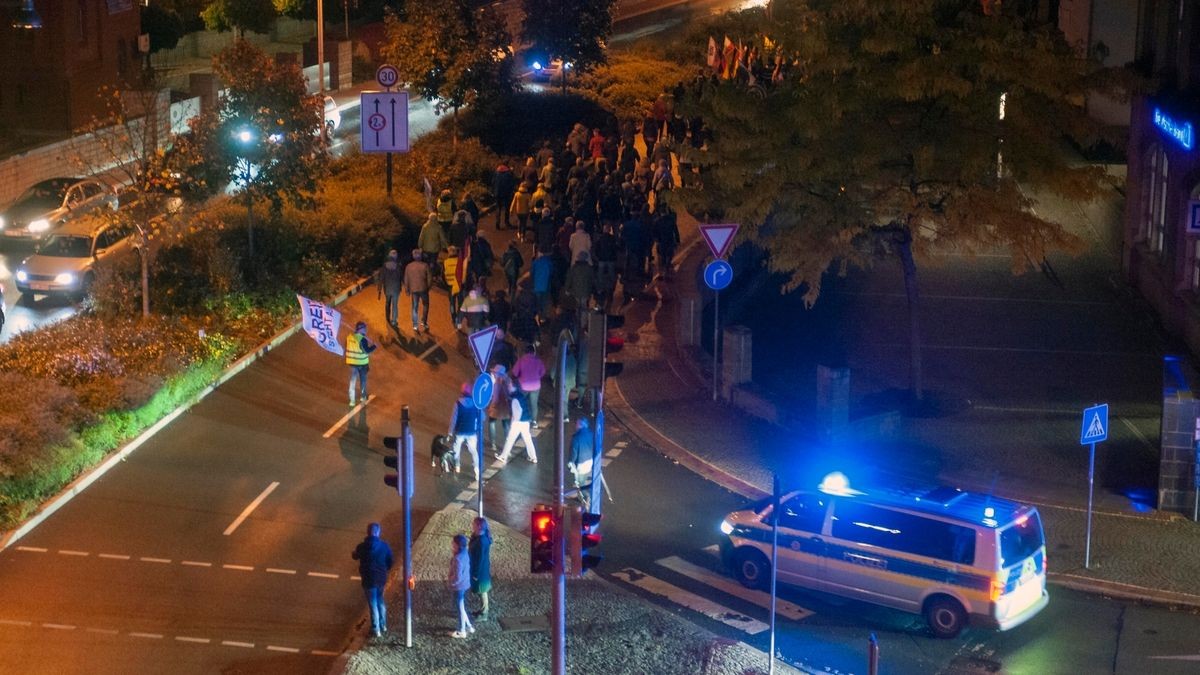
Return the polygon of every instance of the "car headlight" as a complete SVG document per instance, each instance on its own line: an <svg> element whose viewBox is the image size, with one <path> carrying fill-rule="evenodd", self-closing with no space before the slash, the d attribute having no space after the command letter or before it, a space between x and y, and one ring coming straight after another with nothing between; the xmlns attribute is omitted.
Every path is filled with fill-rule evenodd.
<svg viewBox="0 0 1200 675"><path fill-rule="evenodd" d="M0 230L4 229L6 223L4 218L0 215Z"/></svg>
<svg viewBox="0 0 1200 675"><path fill-rule="evenodd" d="M28 231L33 232L44 232L50 228L50 222L46 219L37 219L30 222L27 227Z"/></svg>
<svg viewBox="0 0 1200 675"><path fill-rule="evenodd" d="M16 277L17 281L24 283L28 281L28 274L24 269L16 271Z"/></svg>
<svg viewBox="0 0 1200 675"><path fill-rule="evenodd" d="M731 534L733 530L733 526L727 520L723 520L720 525L720 530L723 534L727 535Z"/></svg>
<svg viewBox="0 0 1200 675"><path fill-rule="evenodd" d="M75 281L75 275L71 273L64 272L57 275L54 280L56 284L63 285L72 285Z"/></svg>

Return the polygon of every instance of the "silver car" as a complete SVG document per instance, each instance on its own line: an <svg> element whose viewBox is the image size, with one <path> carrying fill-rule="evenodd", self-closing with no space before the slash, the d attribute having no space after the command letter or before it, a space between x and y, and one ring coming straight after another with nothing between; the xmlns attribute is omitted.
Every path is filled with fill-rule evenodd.
<svg viewBox="0 0 1200 675"><path fill-rule="evenodd" d="M41 244L36 252L21 263L15 274L16 286L20 292L42 295L85 295L89 292L99 266L112 264L137 252L136 239L129 228L100 218L90 218L67 224Z"/></svg>
<svg viewBox="0 0 1200 675"><path fill-rule="evenodd" d="M99 180L64 177L59 177L42 181L30 187L0 214L0 233L6 241L41 241L64 223L101 207L115 209L117 205L116 193L111 186Z"/></svg>

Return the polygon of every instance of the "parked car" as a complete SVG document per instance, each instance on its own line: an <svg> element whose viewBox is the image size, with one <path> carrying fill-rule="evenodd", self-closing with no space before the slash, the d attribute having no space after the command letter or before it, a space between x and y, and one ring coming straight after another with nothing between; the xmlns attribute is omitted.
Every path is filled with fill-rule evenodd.
<svg viewBox="0 0 1200 675"><path fill-rule="evenodd" d="M99 180L67 177L46 179L30 187L14 202L0 214L0 232L7 241L41 241L65 222L72 220L101 207L115 209L117 205L116 193L112 186Z"/></svg>
<svg viewBox="0 0 1200 675"><path fill-rule="evenodd" d="M341 114L338 108L338 104L332 97L328 95L324 97L324 122L326 126L327 135L332 136L333 132L339 128L341 123Z"/></svg>
<svg viewBox="0 0 1200 675"><path fill-rule="evenodd" d="M15 276L17 289L23 293L84 296L89 292L99 267L113 264L137 252L136 238L128 227L100 218L87 218L68 223L42 243L34 254L28 257L18 266Z"/></svg>

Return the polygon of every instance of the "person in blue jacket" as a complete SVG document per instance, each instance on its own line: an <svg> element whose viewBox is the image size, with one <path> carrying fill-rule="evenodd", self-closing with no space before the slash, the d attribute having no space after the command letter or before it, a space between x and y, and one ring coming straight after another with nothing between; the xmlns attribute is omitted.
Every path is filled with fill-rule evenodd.
<svg viewBox="0 0 1200 675"><path fill-rule="evenodd" d="M367 529L367 536L358 545L352 554L352 558L358 561L362 587L366 596L371 618L373 637L380 637L387 631L386 606L384 592L389 572L395 562L389 545L380 538L381 529L379 523L371 523Z"/></svg>
<svg viewBox="0 0 1200 675"><path fill-rule="evenodd" d="M551 281L553 270L553 262L548 252L540 250L531 265L531 273L534 293L537 300L537 308L539 317L545 322L551 295Z"/></svg>
<svg viewBox="0 0 1200 675"><path fill-rule="evenodd" d="M481 415L481 411L475 407L472 397L472 388L470 383L463 383L460 397L456 402L451 417L447 434L452 436L452 447L451 452L454 458L455 472L460 472L461 468L460 450L464 441L474 466L475 480L478 481L480 476L480 457L478 453Z"/></svg>

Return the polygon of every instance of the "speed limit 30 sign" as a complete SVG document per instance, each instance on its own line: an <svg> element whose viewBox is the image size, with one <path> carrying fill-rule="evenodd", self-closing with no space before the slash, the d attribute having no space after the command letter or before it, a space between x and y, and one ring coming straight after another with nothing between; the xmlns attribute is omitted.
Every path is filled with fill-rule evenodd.
<svg viewBox="0 0 1200 675"><path fill-rule="evenodd" d="M376 74L376 78L379 85L386 88L391 88L397 84L399 76L398 71L395 66L388 64L383 64L377 68Z"/></svg>

